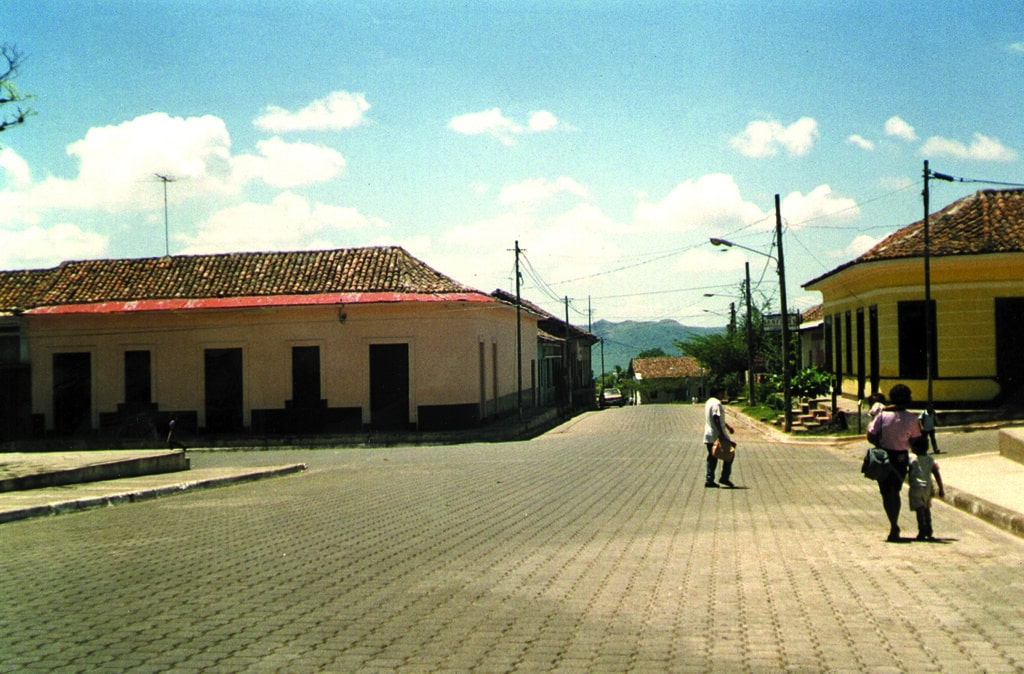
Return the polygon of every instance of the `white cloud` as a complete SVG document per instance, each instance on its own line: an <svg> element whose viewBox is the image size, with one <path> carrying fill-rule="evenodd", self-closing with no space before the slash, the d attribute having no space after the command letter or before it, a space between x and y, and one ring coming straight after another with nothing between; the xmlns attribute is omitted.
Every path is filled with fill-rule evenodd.
<svg viewBox="0 0 1024 674"><path fill-rule="evenodd" d="M845 249L841 252L841 257L852 259L860 256L872 248L882 240L868 235L862 234L855 237Z"/></svg>
<svg viewBox="0 0 1024 674"><path fill-rule="evenodd" d="M906 141L911 142L918 140L914 127L898 116L893 116L886 121L884 128L886 135L893 137L899 138Z"/></svg>
<svg viewBox="0 0 1024 674"><path fill-rule="evenodd" d="M244 155L235 158L235 165L239 172L239 177L244 181L251 177L257 177L275 188L286 189L307 184L331 180L343 171L346 163L344 157L334 149L318 145L299 142L287 142L277 137L256 143L260 156Z"/></svg>
<svg viewBox="0 0 1024 674"><path fill-rule="evenodd" d="M73 180L50 178L39 184L39 189L52 205L75 208L123 209L139 203L141 183L155 180L155 174L170 175L179 180L187 178L194 182L190 187L213 191L231 191L231 170L230 138L223 120L213 116L182 118L171 117L165 113L151 113L114 126L96 127L89 130L84 138L69 145L66 152L79 160L79 175Z"/></svg>
<svg viewBox="0 0 1024 674"><path fill-rule="evenodd" d="M846 141L866 151L873 151L875 148L875 144L871 141L857 134L849 135Z"/></svg>
<svg viewBox="0 0 1024 674"><path fill-rule="evenodd" d="M503 114L500 108L495 107L484 111L459 115L449 121L448 128L465 135L491 135L507 146L514 144L516 136L526 133L537 133L551 131L560 128L570 128L549 111L543 110L531 112L526 126Z"/></svg>
<svg viewBox="0 0 1024 674"><path fill-rule="evenodd" d="M223 209L213 214L202 223L195 235L184 235L176 237L185 244L183 253L190 254L194 253L335 248L353 245L350 241L339 240L342 233L363 233L388 227L383 221L363 215L357 209L310 203L302 197L290 192L282 192L268 204L249 202Z"/></svg>
<svg viewBox="0 0 1024 674"><path fill-rule="evenodd" d="M363 93L353 93L345 91L335 91L325 97L314 101L300 110L292 112L275 105L268 105L260 116L255 119L253 123L257 128L276 133L310 130L341 130L355 127L364 122L366 112L371 108Z"/></svg>
<svg viewBox="0 0 1024 674"><path fill-rule="evenodd" d="M590 194L586 187L569 177L562 176L554 180L549 180L544 178L530 179L503 187L499 195L499 201L505 204L530 206L551 198L561 193L565 193L584 198L589 198Z"/></svg>
<svg viewBox="0 0 1024 674"><path fill-rule="evenodd" d="M531 113L528 122L528 127L530 131L537 132L541 132L553 130L559 127L560 122L556 116L550 112L545 110L537 111Z"/></svg>
<svg viewBox="0 0 1024 674"><path fill-rule="evenodd" d="M504 116L499 108L493 108L485 111L474 113L468 113L451 119L448 126L454 131L467 135L474 135L487 134L498 138L503 144L510 145L514 143L513 135L523 132L522 127L510 118Z"/></svg>
<svg viewBox="0 0 1024 674"><path fill-rule="evenodd" d="M50 267L69 259L88 259L100 257L106 254L108 243L107 238L96 233L84 231L76 225L69 223L60 223L48 228L34 226L18 231L8 231L0 230L0 268L6 269Z"/></svg>
<svg viewBox="0 0 1024 674"><path fill-rule="evenodd" d="M641 202L636 208L634 218L638 227L645 231L682 231L704 226L714 231L748 224L764 217L761 209L741 197L739 188L730 174L709 174L694 180L687 180L676 187L659 203Z"/></svg>
<svg viewBox="0 0 1024 674"><path fill-rule="evenodd" d="M855 200L836 196L829 185L822 184L806 194L794 192L781 199L780 206L782 214L789 226L798 228L810 222L821 219L846 220L859 216L860 210Z"/></svg>
<svg viewBox="0 0 1024 674"><path fill-rule="evenodd" d="M1008 49L1012 52L1024 54L1024 42L1017 42L1009 45Z"/></svg>
<svg viewBox="0 0 1024 674"><path fill-rule="evenodd" d="M1019 154L1014 150L1006 147L997 139L989 137L979 133L975 133L969 146L959 141L936 136L928 138L922 146L919 152L921 156L936 157L949 157L953 158L983 161L1011 162L1017 160Z"/></svg>
<svg viewBox="0 0 1024 674"><path fill-rule="evenodd" d="M26 161L11 148L5 147L0 150L0 168L3 169L9 184L16 188L27 187L31 182L31 171Z"/></svg>
<svg viewBox="0 0 1024 674"><path fill-rule="evenodd" d="M786 127L774 120L756 120L749 123L744 131L732 138L730 142L734 149L747 157L762 158L776 155L781 147L791 156L804 156L808 154L819 134L817 121L809 117L803 117Z"/></svg>
<svg viewBox="0 0 1024 674"><path fill-rule="evenodd" d="M248 182L260 180L273 187L284 189L333 179L345 169L345 158L334 149L309 143L287 142L277 137L259 141L256 154L231 155L231 140L223 120L213 116L181 118L158 112L141 116L123 123L90 129L83 138L68 145L67 153L78 160L78 174L71 178L50 176L33 184L27 164L11 150L0 153L0 163L9 178L7 188L0 190L0 223L37 224L46 212L92 210L115 214L152 210L160 192L158 174L173 178L172 192L178 205L201 196L237 196Z"/></svg>

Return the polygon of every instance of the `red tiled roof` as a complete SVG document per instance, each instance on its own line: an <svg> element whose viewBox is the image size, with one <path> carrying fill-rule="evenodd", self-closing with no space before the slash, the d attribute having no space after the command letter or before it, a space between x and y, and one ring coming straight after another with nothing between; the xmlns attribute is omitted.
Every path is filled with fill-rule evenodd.
<svg viewBox="0 0 1024 674"><path fill-rule="evenodd" d="M1024 190L982 190L954 202L936 213L929 215L929 251L931 256L975 255L1010 252L1024 252ZM923 219L893 233L862 255L804 284L805 288L852 265L874 261L924 256Z"/></svg>
<svg viewBox="0 0 1024 674"><path fill-rule="evenodd" d="M406 297L448 295L489 297L434 270L399 247L372 247L318 251L263 253L244 253L133 259L113 259L67 262L48 270L0 272L0 309L48 307L110 303L126 306L137 302L210 300L218 298L285 298L296 296L330 296L363 297L362 302L389 296L393 302Z"/></svg>
<svg viewBox="0 0 1024 674"><path fill-rule="evenodd" d="M630 370L634 375L639 374L643 380L660 379L674 379L690 377L697 377L701 375L701 368L696 358L685 356L670 356L668 357L634 358L631 363Z"/></svg>
<svg viewBox="0 0 1024 674"><path fill-rule="evenodd" d="M551 336L561 340L565 340L565 331L566 321L552 314L536 304L520 297L519 304L525 310L539 317L538 325L541 330ZM569 331L572 336L591 344L598 342L599 338L588 331L569 323ZM516 305L516 294L501 289L497 289L492 292L492 297L504 303Z"/></svg>
<svg viewBox="0 0 1024 674"><path fill-rule="evenodd" d="M824 320L824 310L822 304L817 304L803 311L801 315L801 323L808 323Z"/></svg>

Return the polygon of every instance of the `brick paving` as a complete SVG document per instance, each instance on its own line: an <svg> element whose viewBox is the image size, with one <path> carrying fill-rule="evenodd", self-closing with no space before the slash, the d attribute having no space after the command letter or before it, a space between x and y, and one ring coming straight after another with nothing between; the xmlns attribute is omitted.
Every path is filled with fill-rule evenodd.
<svg viewBox="0 0 1024 674"><path fill-rule="evenodd" d="M939 502L934 509L937 543L886 544L887 527L875 485L859 476L857 462L847 453L809 444L782 444L741 428L734 489L704 489L700 407L647 405L589 413L533 441L431 447L194 455L193 462L307 463L304 473L122 506L0 525L0 672L209 672L780 671L1024 671L1024 541ZM913 513L903 509L904 533L914 533Z"/></svg>

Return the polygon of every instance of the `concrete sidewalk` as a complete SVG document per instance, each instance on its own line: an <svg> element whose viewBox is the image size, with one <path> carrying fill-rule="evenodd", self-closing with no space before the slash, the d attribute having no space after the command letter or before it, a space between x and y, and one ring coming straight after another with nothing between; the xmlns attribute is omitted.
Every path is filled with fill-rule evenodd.
<svg viewBox="0 0 1024 674"><path fill-rule="evenodd" d="M234 468L228 467L167 471L156 462L172 453L152 450L113 450L107 451L17 453L0 454L0 479L12 489L0 492L0 523L148 499L209 487L221 486L299 472L307 467L301 463L275 466ZM97 476L131 475L97 480ZM19 480L26 488L17 487ZM48 483L53 486L35 486Z"/></svg>
<svg viewBox="0 0 1024 674"><path fill-rule="evenodd" d="M1024 537L1024 428L1013 427L1001 429L994 425L973 427L969 426L943 429L939 431L940 449L946 446L946 450L937 456L945 487L945 502L959 509L970 513L1017 536ZM860 462L867 447L865 437L838 438L805 436L801 437L787 436L777 429L736 413L731 416L731 420L738 420L748 428L766 435L778 442L791 442L830 445L852 461ZM975 446L963 452L959 445L972 436L985 436L980 448ZM952 452L948 451L951 445L958 448ZM906 500L906 489L901 497ZM978 445L976 440L967 444Z"/></svg>

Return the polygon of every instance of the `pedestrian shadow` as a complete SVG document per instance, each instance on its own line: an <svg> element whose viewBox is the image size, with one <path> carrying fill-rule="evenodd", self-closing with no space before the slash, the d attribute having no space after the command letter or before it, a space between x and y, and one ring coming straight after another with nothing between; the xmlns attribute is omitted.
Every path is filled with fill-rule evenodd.
<svg viewBox="0 0 1024 674"><path fill-rule="evenodd" d="M902 536L897 539L891 540L887 540L888 543L903 544L917 543L946 545L959 541L955 538L940 538L924 539L920 540L915 537Z"/></svg>
<svg viewBox="0 0 1024 674"><path fill-rule="evenodd" d="M742 485L736 485L731 487L727 487L723 488L727 491L734 490L748 490L751 488L750 487Z"/></svg>

